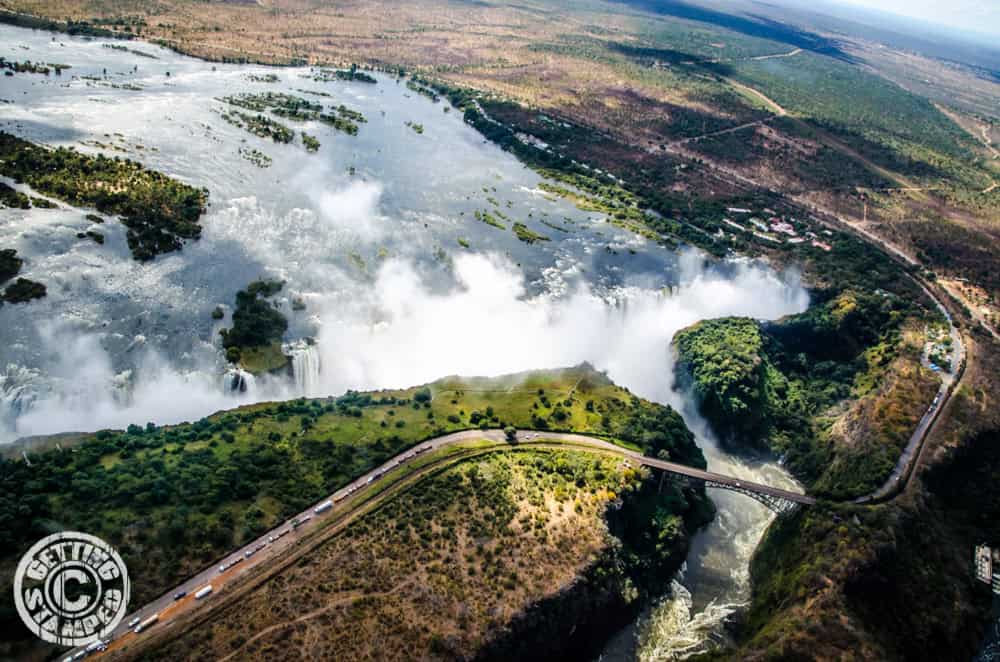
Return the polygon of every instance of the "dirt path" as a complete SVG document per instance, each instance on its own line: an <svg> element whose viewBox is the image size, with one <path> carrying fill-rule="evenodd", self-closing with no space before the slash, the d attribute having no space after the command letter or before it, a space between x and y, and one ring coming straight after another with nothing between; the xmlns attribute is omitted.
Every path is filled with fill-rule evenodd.
<svg viewBox="0 0 1000 662"><path fill-rule="evenodd" d="M761 100L766 105L779 117L783 117L788 115L787 111L779 104L758 90L752 87L739 82L733 79L727 77L723 79L734 87Z"/></svg>
<svg viewBox="0 0 1000 662"><path fill-rule="evenodd" d="M395 587L390 591L385 592L365 593L361 591L348 591L337 597L325 605L291 620L282 622L265 628L246 641L237 649L219 660L219 662L226 662L236 656L249 645L270 633L314 618L332 610L351 603L363 597L384 597L399 590L406 584Z"/></svg>
<svg viewBox="0 0 1000 662"><path fill-rule="evenodd" d="M785 58L794 56L799 54L803 52L803 49L797 48L793 50L786 53L773 54L769 55L757 56L749 58L750 60L757 61L779 58Z"/></svg>
<svg viewBox="0 0 1000 662"><path fill-rule="evenodd" d="M992 154L994 159L1000 159L1000 150L993 146L993 144L988 134L988 128L985 124L980 126L981 137L981 141Z"/></svg>
<svg viewBox="0 0 1000 662"><path fill-rule="evenodd" d="M737 132L747 128L760 126L766 123L769 118L750 122L713 132L703 134L674 141L670 145L675 147L704 139L726 134Z"/></svg>

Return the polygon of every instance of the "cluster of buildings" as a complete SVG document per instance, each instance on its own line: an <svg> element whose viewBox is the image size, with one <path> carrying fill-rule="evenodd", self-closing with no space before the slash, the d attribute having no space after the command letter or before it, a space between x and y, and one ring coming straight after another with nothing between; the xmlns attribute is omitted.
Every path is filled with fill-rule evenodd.
<svg viewBox="0 0 1000 662"><path fill-rule="evenodd" d="M726 210L729 215L749 216L746 225L736 222L727 217L722 220L727 225L766 241L777 244L800 244L809 242L811 246L828 252L832 250L832 246L828 243L821 240L818 234L808 230L801 234L795 225L801 222L794 218L786 219L780 216L773 210L764 208L763 212L767 219L766 221L759 217L749 215L753 214L753 210L745 208L730 207ZM821 232L828 236L834 235L830 230L825 229Z"/></svg>

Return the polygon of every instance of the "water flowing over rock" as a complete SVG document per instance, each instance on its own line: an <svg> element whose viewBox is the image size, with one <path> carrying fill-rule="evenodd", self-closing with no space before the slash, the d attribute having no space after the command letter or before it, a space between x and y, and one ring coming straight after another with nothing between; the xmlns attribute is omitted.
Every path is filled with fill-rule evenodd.
<svg viewBox="0 0 1000 662"><path fill-rule="evenodd" d="M40 388L44 386L41 375L39 371L9 363L0 375L0 441L12 441L16 426L16 419L30 410L39 397Z"/></svg>
<svg viewBox="0 0 1000 662"><path fill-rule="evenodd" d="M230 368L223 376L222 384L224 393L242 395L252 395L256 390L256 380L253 374L239 368Z"/></svg>
<svg viewBox="0 0 1000 662"><path fill-rule="evenodd" d="M132 402L133 382L134 372L130 369L126 369L114 375L111 380L111 387L110 392L113 400L119 407L128 407Z"/></svg>
<svg viewBox="0 0 1000 662"><path fill-rule="evenodd" d="M284 351L292 357L292 371L297 393L304 396L316 396L320 382L320 373L321 369L319 352L314 342L308 340L295 342L285 347Z"/></svg>

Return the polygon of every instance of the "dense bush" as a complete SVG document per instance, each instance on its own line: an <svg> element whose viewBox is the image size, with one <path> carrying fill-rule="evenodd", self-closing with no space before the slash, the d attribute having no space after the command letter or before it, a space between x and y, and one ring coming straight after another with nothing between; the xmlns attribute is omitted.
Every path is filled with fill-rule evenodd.
<svg viewBox="0 0 1000 662"><path fill-rule="evenodd" d="M197 239L201 235L200 217L205 209L207 192L182 183L130 160L86 155L67 148L48 149L0 131L0 174L28 184L38 191L76 205L95 207L103 213L120 215L127 230L127 240L134 257L139 260L149 260L159 254L181 249L183 239Z"/></svg>
<svg viewBox="0 0 1000 662"><path fill-rule="evenodd" d="M236 307L233 313L233 328L221 331L225 348L242 348L266 346L281 339L288 326L287 318L267 299L282 290L283 282L275 281L257 281L252 283L244 290L239 291L236 296Z"/></svg>
<svg viewBox="0 0 1000 662"><path fill-rule="evenodd" d="M747 318L726 318L703 321L676 334L674 341L678 354L678 386L692 390L702 413L724 442L739 447L773 451L784 456L789 468L802 480L819 489L833 489L832 481L819 478L836 470L839 493L863 493L881 482L894 465L895 442L872 449L836 448L816 419L832 406L848 397L865 395L872 387L870 374L879 374L899 344L899 325L910 305L897 297L847 291L827 299L824 295L807 312L764 325Z"/></svg>

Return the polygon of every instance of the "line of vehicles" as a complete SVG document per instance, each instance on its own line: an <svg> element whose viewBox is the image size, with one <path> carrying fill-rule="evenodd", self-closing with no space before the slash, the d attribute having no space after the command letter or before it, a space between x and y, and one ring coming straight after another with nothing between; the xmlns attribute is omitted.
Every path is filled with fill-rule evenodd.
<svg viewBox="0 0 1000 662"><path fill-rule="evenodd" d="M383 476L389 471L415 457L432 449L432 444L426 444L410 451L388 465L369 476L363 485L352 485L330 499L324 501L313 508L312 514L306 514L292 519L289 527L269 536L266 541L262 541L252 548L245 550L242 555L220 565L217 571L221 574L254 555L312 519L313 515L321 515L331 510L335 504ZM136 616L127 623L127 629L138 635L159 622L160 613L156 613L144 619ZM72 656L65 658L62 662L78 662L94 652L106 650L111 639L95 641ZM213 592L213 584L206 584L194 592L194 600L202 600ZM174 594L173 601L179 601L188 595L188 590L181 590Z"/></svg>
<svg viewBox="0 0 1000 662"><path fill-rule="evenodd" d="M76 662L83 659L93 653L106 650L111 639L103 640L99 639L91 643L82 650L73 655L64 658L63 662Z"/></svg>

